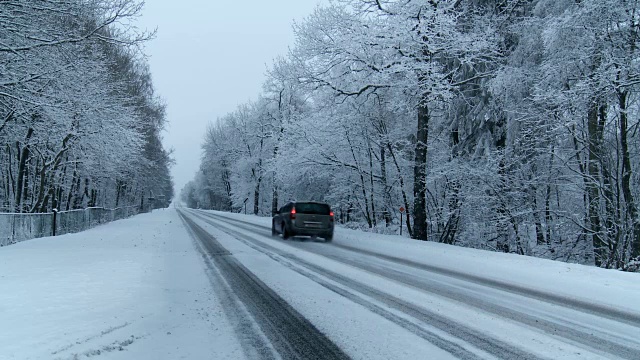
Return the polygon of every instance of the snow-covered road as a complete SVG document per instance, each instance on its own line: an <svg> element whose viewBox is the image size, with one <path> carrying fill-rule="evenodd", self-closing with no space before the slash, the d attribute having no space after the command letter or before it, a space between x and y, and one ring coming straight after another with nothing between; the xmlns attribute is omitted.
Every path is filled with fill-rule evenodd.
<svg viewBox="0 0 640 360"><path fill-rule="evenodd" d="M640 275L505 254L500 254L337 228L333 244L303 239L283 240L270 234L270 219L244 215L171 208L112 223L78 234L38 239L0 249L0 359L78 359L98 356L102 359L196 359L213 358L246 359L343 358L366 359L559 359L640 358Z"/></svg>
<svg viewBox="0 0 640 360"><path fill-rule="evenodd" d="M503 254L496 254L429 243L419 243L417 248L400 239L339 229L332 244L307 240L284 240L270 236L269 220L232 214L196 211L188 211L189 215L212 234L247 267L254 268L255 258L261 255L278 264L255 272L269 286L276 289L306 317L314 319L315 324L351 356L366 358L413 358L437 350L446 352L433 357L530 359L541 358L640 358L640 319L637 274L626 274L587 267ZM309 303L308 299L324 298L325 292L349 301L349 306L365 309L377 318L364 321L372 325L367 333L368 339L356 339L349 322L362 320L353 315L357 310L337 311L333 308L317 309L317 302ZM429 250L438 251L444 248L450 258L433 264ZM367 355L361 351L388 341L389 337L401 340ZM484 269L477 267L477 261L465 261L465 257L473 254L485 257ZM302 284L293 284L282 279L299 278ZM514 266L513 272L498 272L509 265ZM330 336L337 332L351 336ZM384 251L391 244L395 251ZM418 349L415 344L432 347ZM413 348L416 353L401 353ZM563 271L558 272L558 265L564 266ZM390 240L401 240L394 245Z"/></svg>

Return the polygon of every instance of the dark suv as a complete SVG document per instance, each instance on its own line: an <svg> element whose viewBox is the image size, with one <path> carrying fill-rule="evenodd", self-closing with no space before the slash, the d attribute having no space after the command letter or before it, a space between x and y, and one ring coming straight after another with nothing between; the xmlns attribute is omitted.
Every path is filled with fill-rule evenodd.
<svg viewBox="0 0 640 360"><path fill-rule="evenodd" d="M316 236L324 238L327 242L332 241L334 230L334 214L329 205L324 203L314 202L290 202L280 208L278 212L273 216L272 223L272 235L282 234L284 239L294 236L302 235L305 236Z"/></svg>

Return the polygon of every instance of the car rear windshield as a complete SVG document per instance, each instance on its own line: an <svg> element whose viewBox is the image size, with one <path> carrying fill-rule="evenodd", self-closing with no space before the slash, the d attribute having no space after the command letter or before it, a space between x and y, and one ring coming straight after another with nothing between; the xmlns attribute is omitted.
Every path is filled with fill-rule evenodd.
<svg viewBox="0 0 640 360"><path fill-rule="evenodd" d="M296 203L295 208L297 213L306 214L330 215L330 209L329 205L324 204L310 203Z"/></svg>

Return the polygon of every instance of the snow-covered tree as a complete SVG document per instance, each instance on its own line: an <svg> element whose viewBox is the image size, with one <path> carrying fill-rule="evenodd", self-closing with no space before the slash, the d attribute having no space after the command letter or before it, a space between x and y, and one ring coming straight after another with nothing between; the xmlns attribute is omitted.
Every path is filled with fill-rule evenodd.
<svg viewBox="0 0 640 360"><path fill-rule="evenodd" d="M132 22L141 10L142 2L130 0L88 2L72 0L68 1L35 0L31 1L3 1L0 5L0 134L0 207L3 211L36 212L92 206L117 206L139 204L150 196L161 195L166 206L173 195L168 170L172 160L160 143L160 134L164 121L164 105L154 96L149 74L139 53L138 46L150 34L137 31Z"/></svg>
<svg viewBox="0 0 640 360"><path fill-rule="evenodd" d="M213 127L215 136L207 135L201 175L208 180L192 183L194 194L205 187L227 198L236 212L247 198L256 214L267 214L289 199L326 201L334 207L338 221L379 231L397 232L400 205L410 212L406 227L413 238L619 268L623 268L640 254L639 188L640 144L638 113L638 10L636 2L623 0L548 0L512 1L482 0L456 1L334 0L294 26L296 42L288 54L274 63L259 99L220 119Z"/></svg>

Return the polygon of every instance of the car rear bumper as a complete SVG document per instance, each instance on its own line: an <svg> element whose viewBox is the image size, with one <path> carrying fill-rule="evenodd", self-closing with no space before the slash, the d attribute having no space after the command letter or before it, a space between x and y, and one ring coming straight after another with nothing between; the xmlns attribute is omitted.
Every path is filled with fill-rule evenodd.
<svg viewBox="0 0 640 360"><path fill-rule="evenodd" d="M334 230L333 227L329 228L318 228L300 227L292 226L291 230L292 236L317 236L324 237L331 236Z"/></svg>

